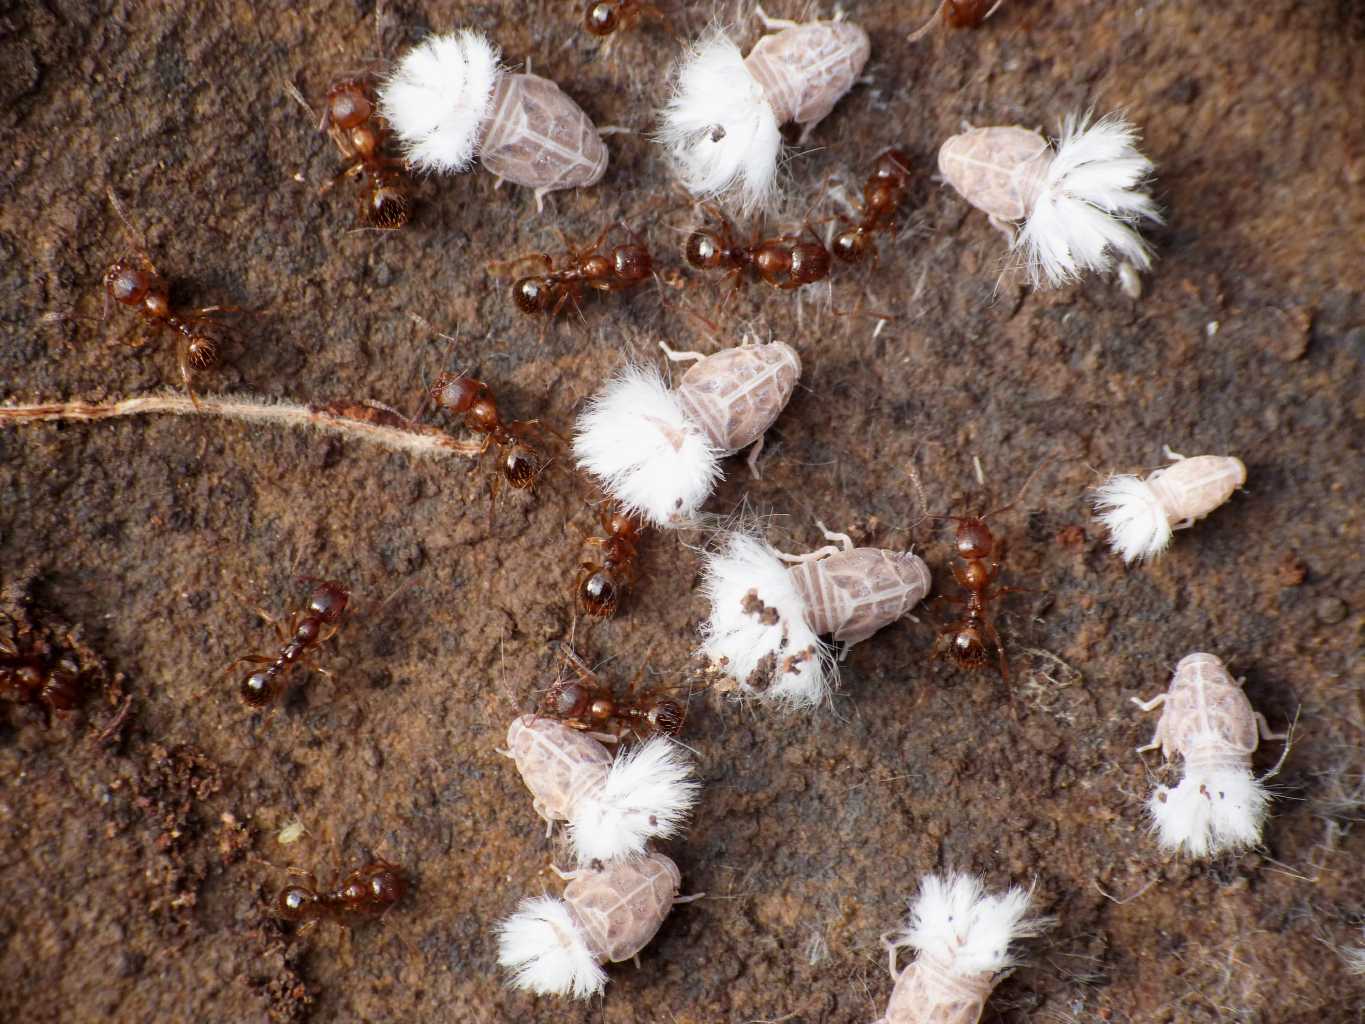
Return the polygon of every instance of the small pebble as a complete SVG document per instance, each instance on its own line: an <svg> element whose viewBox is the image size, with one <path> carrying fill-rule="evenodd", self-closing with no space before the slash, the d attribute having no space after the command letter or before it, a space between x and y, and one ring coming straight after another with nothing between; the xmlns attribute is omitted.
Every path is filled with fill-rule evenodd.
<svg viewBox="0 0 1365 1024"><path fill-rule="evenodd" d="M1325 624L1336 624L1342 622L1348 614L1348 607L1342 599L1334 596L1320 598L1315 607L1315 614L1318 620Z"/></svg>

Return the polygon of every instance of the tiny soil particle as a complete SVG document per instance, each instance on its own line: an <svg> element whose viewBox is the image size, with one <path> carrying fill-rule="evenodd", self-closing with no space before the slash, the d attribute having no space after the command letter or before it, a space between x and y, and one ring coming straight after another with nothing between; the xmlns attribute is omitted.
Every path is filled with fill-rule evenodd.
<svg viewBox="0 0 1365 1024"><path fill-rule="evenodd" d="M1314 609L1316 618L1323 624L1333 625L1342 622L1347 616L1349 609L1345 601L1338 597L1332 596L1326 596L1318 600Z"/></svg>

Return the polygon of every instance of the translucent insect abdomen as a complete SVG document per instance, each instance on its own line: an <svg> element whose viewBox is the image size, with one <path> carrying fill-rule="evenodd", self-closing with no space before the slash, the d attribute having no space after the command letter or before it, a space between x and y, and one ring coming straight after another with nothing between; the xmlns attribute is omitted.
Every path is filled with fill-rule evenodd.
<svg viewBox="0 0 1365 1024"><path fill-rule="evenodd" d="M703 429L713 444L731 454L757 441L776 420L793 394L801 372L801 361L795 350L781 341L762 345L747 345L718 352L699 361L686 371L675 392L689 417Z"/></svg>
<svg viewBox="0 0 1365 1024"><path fill-rule="evenodd" d="M1255 713L1239 682L1233 678L1219 658L1209 653L1195 653L1186 656L1178 663L1168 691L1154 739L1161 743L1164 756L1169 758L1177 751L1189 760L1192 752L1216 748L1225 758L1243 766L1258 746L1258 731Z"/></svg>
<svg viewBox="0 0 1365 1024"><path fill-rule="evenodd" d="M652 940L670 911L679 891L681 875L674 861L662 854L652 851L640 859L611 861L600 868L580 869L566 887L562 897L580 926L588 947L599 960L620 962L635 956Z"/></svg>
<svg viewBox="0 0 1365 1024"><path fill-rule="evenodd" d="M512 722L507 733L507 749L533 798L535 811L547 821L568 821L572 809L584 793L600 789L605 782L612 763L612 755L600 742L555 720L531 715L523 715Z"/></svg>
<svg viewBox="0 0 1365 1024"><path fill-rule="evenodd" d="M746 68L759 83L780 124L794 122L810 129L826 116L851 87L867 62L870 52L870 41L864 29L851 23L826 21L792 27L760 38L744 61Z"/></svg>
<svg viewBox="0 0 1365 1024"><path fill-rule="evenodd" d="M514 183L536 189L538 193L593 185L603 176L608 162L608 152L589 117L550 80L531 74L506 74L497 82L480 152L480 161L487 170Z"/></svg>
<svg viewBox="0 0 1365 1024"><path fill-rule="evenodd" d="M788 570L806 601L806 618L813 632L852 645L866 639L885 626L899 619L926 596L932 586L931 575L924 561L912 553L870 548L856 548L839 552L822 559L795 564Z"/></svg>
<svg viewBox="0 0 1365 1024"><path fill-rule="evenodd" d="M1245 465L1236 457L1207 455L1184 458L1154 472L1146 480L1175 526L1180 523L1188 524L1207 515L1227 501L1237 489L1245 484L1247 477Z"/></svg>
<svg viewBox="0 0 1365 1024"><path fill-rule="evenodd" d="M1046 139L1037 132L1014 126L973 129L951 137L942 144L938 156L939 171L955 189L974 206L999 220L1016 221L1025 219L1032 211L1053 158L1053 152Z"/></svg>

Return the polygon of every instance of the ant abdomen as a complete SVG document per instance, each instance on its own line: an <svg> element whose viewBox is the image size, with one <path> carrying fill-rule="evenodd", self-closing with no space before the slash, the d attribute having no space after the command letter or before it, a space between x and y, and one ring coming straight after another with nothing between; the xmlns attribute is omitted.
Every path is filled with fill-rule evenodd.
<svg viewBox="0 0 1365 1024"><path fill-rule="evenodd" d="M647 249L642 244L620 244L613 249L612 258L614 273L617 278L623 281L637 282L645 280L653 272L652 259Z"/></svg>
<svg viewBox="0 0 1365 1024"><path fill-rule="evenodd" d="M386 184L375 188L365 201L364 208L366 221L373 227L389 230L402 227L409 221L411 214L411 203L407 195L401 188Z"/></svg>
<svg viewBox="0 0 1365 1024"><path fill-rule="evenodd" d="M817 242L802 242L794 245L790 252L789 276L791 281L797 284L809 284L823 279L828 276L831 266L830 255L823 245Z"/></svg>
<svg viewBox="0 0 1365 1024"><path fill-rule="evenodd" d="M509 485L517 489L524 489L530 487L539 475L542 467L542 462L534 451L527 446L519 443L508 447L502 459L503 474Z"/></svg>

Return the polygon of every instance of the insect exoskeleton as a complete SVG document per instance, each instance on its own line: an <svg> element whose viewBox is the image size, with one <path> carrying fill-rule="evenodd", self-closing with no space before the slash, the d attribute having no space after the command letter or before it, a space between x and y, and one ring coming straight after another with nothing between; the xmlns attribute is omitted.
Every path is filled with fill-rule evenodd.
<svg viewBox="0 0 1365 1024"><path fill-rule="evenodd" d="M1253 709L1240 684L1215 655L1200 652L1187 655L1177 665L1168 691L1148 701L1132 698L1142 711L1163 707L1152 741L1138 751L1160 748L1166 760L1181 754L1184 764L1182 781L1173 789L1160 785L1147 804L1162 847L1202 857L1259 843L1270 797L1252 772L1251 757L1261 739L1285 739L1285 735L1272 733L1264 716Z"/></svg>
<svg viewBox="0 0 1365 1024"><path fill-rule="evenodd" d="M564 875L569 881L561 900L546 896L524 900L516 912L498 926L499 964L509 971L512 986L540 994L570 995L583 1000L602 992L608 979L600 964L621 962L636 956L654 937L677 900L682 876L673 861L661 853L651 852L642 857L597 865Z"/></svg>
<svg viewBox="0 0 1365 1024"><path fill-rule="evenodd" d="M825 634L849 648L902 616L927 595L932 581L926 564L913 553L870 548L854 548L850 537L826 532L826 538L841 541L842 548L828 546L804 556L784 555L753 535L736 532L724 536L705 560L703 591L711 603L710 617L703 625L702 654L713 667L732 678L742 690L782 704L804 707L817 706L828 698L837 675L832 649L818 638Z"/></svg>
<svg viewBox="0 0 1365 1024"><path fill-rule="evenodd" d="M567 821L570 840L581 863L640 855L650 839L671 837L680 830L696 799L699 787L683 747L664 736L655 736L614 758L601 743L582 732L551 719L527 715L516 719L508 729L507 748L533 797L535 811L549 823Z"/></svg>
<svg viewBox="0 0 1365 1024"><path fill-rule="evenodd" d="M467 29L443 35L433 35L404 55L379 92L380 112L393 128L410 163L418 169L451 173L464 172L477 155L486 169L500 178L534 189L539 206L548 191L594 185L604 175L609 155L593 122L555 83L532 74L511 74L499 66L500 51L480 33Z"/></svg>
<svg viewBox="0 0 1365 1024"><path fill-rule="evenodd" d="M735 192L742 207L763 206L773 195L783 123L801 124L804 138L832 109L860 75L870 53L870 42L863 28L840 20L800 23L765 19L765 27L779 30L760 39L746 59L722 29L702 37L673 72L673 96L661 114L660 141L667 147L680 180L689 191L701 198Z"/></svg>
<svg viewBox="0 0 1365 1024"><path fill-rule="evenodd" d="M656 369L629 364L592 399L577 421L573 446L579 464L626 510L661 528L691 524L721 475L719 460L756 442L759 450L762 438L790 399L802 369L796 350L781 342L727 349L712 355L666 351L673 360L697 360L672 391Z"/></svg>
<svg viewBox="0 0 1365 1024"><path fill-rule="evenodd" d="M903 930L883 938L894 986L885 1014L876 1024L977 1024L989 996L1004 972L1017 963L1010 954L1011 942L1039 934L1052 924L1049 919L1029 917L1031 894L1016 886L1001 895L987 895L981 882L973 876L956 874L943 878L933 874L925 877ZM897 966L897 953L903 946L915 949L916 959L900 971Z"/></svg>
<svg viewBox="0 0 1365 1024"><path fill-rule="evenodd" d="M950 137L939 150L938 164L941 174L968 202L990 215L992 222L1012 238L1012 250L1021 254L1033 287L1060 286L1078 278L1084 270L1109 271L1117 256L1146 271L1152 267L1152 251L1135 227L1143 220L1160 223L1162 217L1145 189L1154 164L1137 150L1138 130L1120 114L1112 114L1090 125L1088 117L1067 116L1055 148L1038 132L1015 126L978 128Z"/></svg>
<svg viewBox="0 0 1365 1024"><path fill-rule="evenodd" d="M1110 533L1110 545L1129 563L1154 559L1169 546L1173 530L1188 528L1226 502L1247 481L1246 467L1239 458L1228 456L1199 456L1187 458L1167 450L1167 456L1175 461L1143 478L1130 475L1111 475L1094 493L1095 512Z"/></svg>

